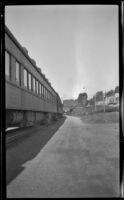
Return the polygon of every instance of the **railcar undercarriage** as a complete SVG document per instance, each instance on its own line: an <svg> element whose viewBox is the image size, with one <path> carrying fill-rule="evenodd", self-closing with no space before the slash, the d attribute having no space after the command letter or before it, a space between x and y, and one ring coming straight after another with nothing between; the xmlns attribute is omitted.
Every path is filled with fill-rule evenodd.
<svg viewBox="0 0 124 200"><path fill-rule="evenodd" d="M21 127L31 126L36 124L40 124L40 125L44 124L48 124L54 120L58 120L58 118L60 118L62 114L58 113L43 112L35 111L29 111L13 110L6 110L6 128L13 126L16 126L14 125Z"/></svg>

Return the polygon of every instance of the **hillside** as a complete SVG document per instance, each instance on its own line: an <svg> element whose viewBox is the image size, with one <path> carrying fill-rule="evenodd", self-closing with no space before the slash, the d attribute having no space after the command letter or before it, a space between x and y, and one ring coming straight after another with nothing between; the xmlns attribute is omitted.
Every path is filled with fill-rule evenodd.
<svg viewBox="0 0 124 200"><path fill-rule="evenodd" d="M77 105L77 100L69 99L65 100L63 102L64 107L65 106L70 106L68 107L72 106L72 107Z"/></svg>

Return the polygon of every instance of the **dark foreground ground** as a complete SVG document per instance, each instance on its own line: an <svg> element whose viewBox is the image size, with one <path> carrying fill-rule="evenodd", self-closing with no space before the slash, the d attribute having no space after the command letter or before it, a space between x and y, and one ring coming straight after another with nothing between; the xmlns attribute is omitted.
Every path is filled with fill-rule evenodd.
<svg viewBox="0 0 124 200"><path fill-rule="evenodd" d="M43 126L30 128L28 131L26 128L26 134L12 143L7 146L6 153L6 181L8 185L23 169L24 171L23 163L25 163L25 162L33 159L37 154L47 143L54 134L64 122L65 121L65 117L64 117L57 121L45 126L46 125Z"/></svg>

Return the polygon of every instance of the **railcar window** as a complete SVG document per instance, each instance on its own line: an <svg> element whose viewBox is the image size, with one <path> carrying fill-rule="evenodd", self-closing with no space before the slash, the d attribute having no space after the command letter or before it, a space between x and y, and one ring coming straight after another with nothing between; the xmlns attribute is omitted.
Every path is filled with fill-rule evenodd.
<svg viewBox="0 0 124 200"><path fill-rule="evenodd" d="M37 90L36 86L37 88L36 84L37 85L36 83L36 78L35 80L35 92L36 94Z"/></svg>
<svg viewBox="0 0 124 200"><path fill-rule="evenodd" d="M49 90L47 90L47 99L49 99Z"/></svg>
<svg viewBox="0 0 124 200"><path fill-rule="evenodd" d="M45 91L46 97L47 100L47 89L45 87L46 93Z"/></svg>
<svg viewBox="0 0 124 200"><path fill-rule="evenodd" d="M27 88L28 83L27 85L28 82L27 79L27 71L28 70L24 69L24 86Z"/></svg>
<svg viewBox="0 0 124 200"><path fill-rule="evenodd" d="M43 87L43 98L44 96L44 85Z"/></svg>
<svg viewBox="0 0 124 200"><path fill-rule="evenodd" d="M32 78L31 80L31 75L32 74L28 73L28 89L31 90L32 88L32 84L31 82Z"/></svg>
<svg viewBox="0 0 124 200"><path fill-rule="evenodd" d="M41 84L39 82L39 93L41 97Z"/></svg>
<svg viewBox="0 0 124 200"><path fill-rule="evenodd" d="M20 63L16 61L16 77L15 78L17 83L20 84Z"/></svg>
<svg viewBox="0 0 124 200"><path fill-rule="evenodd" d="M48 91L48 101L49 99L49 89Z"/></svg>
<svg viewBox="0 0 124 200"><path fill-rule="evenodd" d="M39 80L38 83L38 96L40 92L39 91Z"/></svg>
<svg viewBox="0 0 124 200"><path fill-rule="evenodd" d="M44 98L46 98L46 88L44 86Z"/></svg>
<svg viewBox="0 0 124 200"><path fill-rule="evenodd" d="M46 98L46 90L44 86L44 98Z"/></svg>
<svg viewBox="0 0 124 200"><path fill-rule="evenodd" d="M48 91L48 100L49 98L49 89Z"/></svg>
<svg viewBox="0 0 124 200"><path fill-rule="evenodd" d="M50 92L50 100L52 103L52 96Z"/></svg>
<svg viewBox="0 0 124 200"><path fill-rule="evenodd" d="M47 99L49 99L49 91L47 89Z"/></svg>
<svg viewBox="0 0 124 200"><path fill-rule="evenodd" d="M46 98L47 100L47 89L45 89L46 93L45 91Z"/></svg>
<svg viewBox="0 0 124 200"><path fill-rule="evenodd" d="M41 85L41 97L42 95L42 83Z"/></svg>
<svg viewBox="0 0 124 200"><path fill-rule="evenodd" d="M49 100L50 102L50 91L48 95Z"/></svg>
<svg viewBox="0 0 124 200"><path fill-rule="evenodd" d="M50 101L50 91L48 94L48 98Z"/></svg>
<svg viewBox="0 0 124 200"><path fill-rule="evenodd" d="M42 90L43 94L42 92L43 96L44 98L44 86L43 85Z"/></svg>
<svg viewBox="0 0 124 200"><path fill-rule="evenodd" d="M41 93L43 97L43 84L41 87Z"/></svg>
<svg viewBox="0 0 124 200"><path fill-rule="evenodd" d="M35 78L33 78L33 90L35 93Z"/></svg>
<svg viewBox="0 0 124 200"><path fill-rule="evenodd" d="M47 88L46 91L45 95L46 93L46 100L47 98Z"/></svg>
<svg viewBox="0 0 124 200"><path fill-rule="evenodd" d="M47 92L47 97L49 101L49 89Z"/></svg>
<svg viewBox="0 0 124 200"><path fill-rule="evenodd" d="M36 81L36 91L38 95L38 81Z"/></svg>
<svg viewBox="0 0 124 200"><path fill-rule="evenodd" d="M47 98L47 92L45 87L45 98Z"/></svg>
<svg viewBox="0 0 124 200"><path fill-rule="evenodd" d="M8 76L10 80L10 54L6 51L5 52L5 72L6 76Z"/></svg>

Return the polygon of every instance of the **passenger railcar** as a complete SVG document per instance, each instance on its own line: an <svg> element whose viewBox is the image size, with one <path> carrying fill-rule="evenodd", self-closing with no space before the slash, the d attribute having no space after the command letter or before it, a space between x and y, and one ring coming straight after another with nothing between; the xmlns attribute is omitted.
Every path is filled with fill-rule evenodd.
<svg viewBox="0 0 124 200"><path fill-rule="evenodd" d="M53 88L48 80L45 76L37 66L35 61L29 57L27 49L21 46L19 42L15 38L8 28L5 25L5 83L5 89L6 111L6 127L16 124L20 126L25 126L33 124L36 122L44 122L44 120L49 122L52 118L56 118L62 114L63 112L61 100L57 92Z"/></svg>

